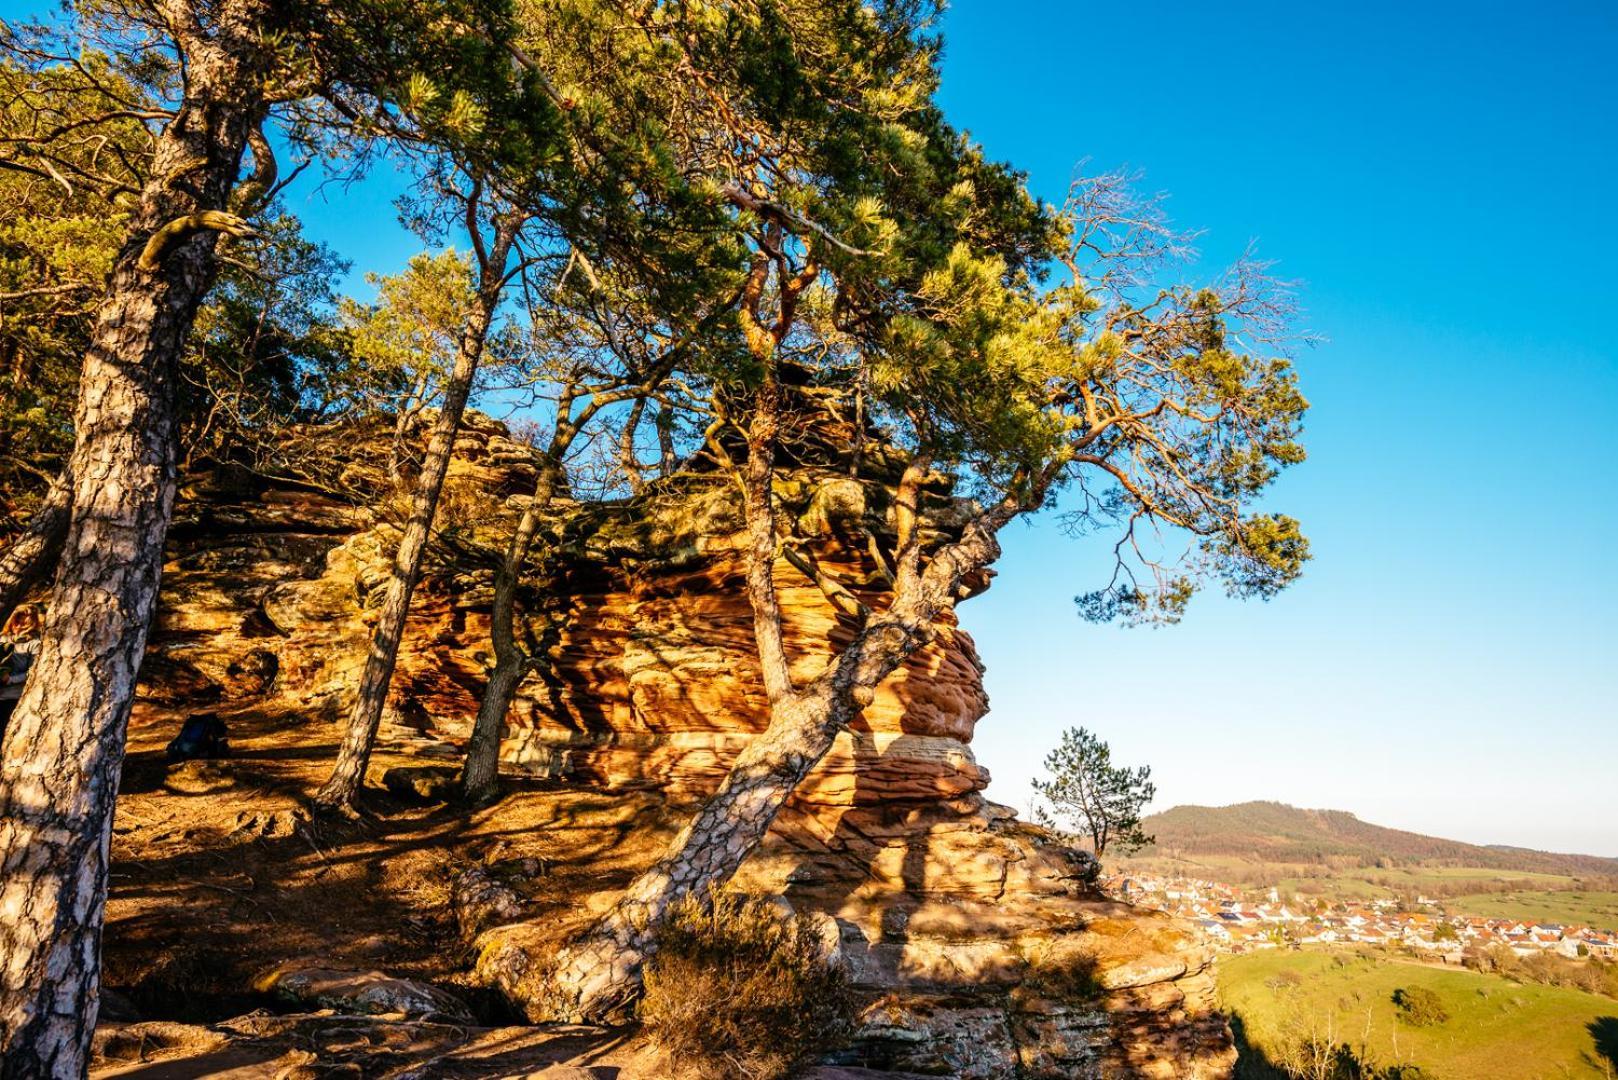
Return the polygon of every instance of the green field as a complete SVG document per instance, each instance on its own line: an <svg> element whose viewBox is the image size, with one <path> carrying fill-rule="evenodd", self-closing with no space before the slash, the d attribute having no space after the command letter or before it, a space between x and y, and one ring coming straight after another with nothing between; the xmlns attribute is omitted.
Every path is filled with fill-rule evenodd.
<svg viewBox="0 0 1618 1080"><path fill-rule="evenodd" d="M1418 1064L1432 1080L1564 1080L1570 1078L1606 1080L1618 1074L1618 1001L1573 990L1515 983L1501 978L1378 958L1314 951L1273 951L1220 959L1218 972L1222 1000L1244 1045L1241 1076L1266 1077L1267 1053L1275 1051L1289 1018L1299 1018L1323 1030L1329 1023L1334 1040L1365 1048L1379 1064ZM1413 1028L1398 1021L1392 999L1395 989L1427 987L1443 999L1451 1019L1435 1027ZM1295 986L1277 980L1287 972L1295 973Z"/></svg>
<svg viewBox="0 0 1618 1080"><path fill-rule="evenodd" d="M1523 891L1525 892L1472 894L1455 898L1448 902L1457 910L1483 916L1529 920L1567 925L1587 924L1598 929L1618 929L1618 892L1580 891Z"/></svg>

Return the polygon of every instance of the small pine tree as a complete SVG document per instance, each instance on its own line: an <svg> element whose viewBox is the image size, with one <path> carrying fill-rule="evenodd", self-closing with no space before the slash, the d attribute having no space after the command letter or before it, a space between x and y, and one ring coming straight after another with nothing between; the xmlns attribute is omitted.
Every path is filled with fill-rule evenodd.
<svg viewBox="0 0 1618 1080"><path fill-rule="evenodd" d="M1044 760L1051 779L1034 781L1033 787L1042 802L1034 807L1037 822L1072 840L1088 837L1098 860L1109 848L1127 854L1155 841L1141 829L1140 811L1156 796L1148 765L1134 768L1113 766L1109 745L1081 726L1064 731L1060 744Z"/></svg>

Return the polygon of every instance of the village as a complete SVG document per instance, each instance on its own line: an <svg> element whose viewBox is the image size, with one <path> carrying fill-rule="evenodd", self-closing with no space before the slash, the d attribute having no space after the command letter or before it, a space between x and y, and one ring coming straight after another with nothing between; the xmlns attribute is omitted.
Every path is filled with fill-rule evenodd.
<svg viewBox="0 0 1618 1080"><path fill-rule="evenodd" d="M1413 902L1387 898L1359 901L1340 901L1297 895L1285 900L1274 887L1255 900L1251 893L1226 884L1198 879L1162 877L1137 873L1119 873L1101 882L1109 893L1138 905L1160 909L1194 923L1222 951L1236 954L1258 950L1307 945L1371 946L1402 950L1448 964L1461 964L1468 953L1503 946L1519 956L1552 953L1569 958L1618 959L1618 932L1586 926L1568 926L1445 912L1441 901L1418 895Z"/></svg>

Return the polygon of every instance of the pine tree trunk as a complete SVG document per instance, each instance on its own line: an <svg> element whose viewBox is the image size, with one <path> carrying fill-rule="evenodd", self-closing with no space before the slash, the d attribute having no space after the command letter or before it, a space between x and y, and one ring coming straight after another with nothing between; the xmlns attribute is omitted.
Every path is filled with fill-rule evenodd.
<svg viewBox="0 0 1618 1080"><path fill-rule="evenodd" d="M6 1078L83 1077L96 1015L110 835L135 681L157 597L163 548L176 486L177 444L175 397L178 358L198 305L213 280L215 232L175 231L155 269L142 269L145 241L169 224L203 210L223 210L238 172L248 132L262 117L263 33L267 5L258 0L238 0L213 7L211 33L185 41L187 100L159 138L152 172L126 245L113 268L82 371L70 468L74 489L67 535L53 585L39 656L4 738L0 791L0 1043Z"/></svg>
<svg viewBox="0 0 1618 1080"><path fill-rule="evenodd" d="M414 428L428 390L429 372L425 367L419 374L406 400L399 408L396 415L393 437L389 452L388 473L390 479L397 483L404 478L406 463L406 444Z"/></svg>
<svg viewBox="0 0 1618 1080"><path fill-rule="evenodd" d="M45 579L55 565L67 533L72 491L70 473L64 471L54 480L43 501L24 530L0 557L0 627L4 625L16 608L34 586Z"/></svg>
<svg viewBox="0 0 1618 1080"><path fill-rule="evenodd" d="M417 584L455 442L500 295L514 232L502 226L488 262L480 268L480 284L477 300L462 330L457 356L444 389L444 399L434 425L413 498L412 511L402 535L361 680L357 700L348 720L332 773L315 797L317 804L329 809L352 810L362 787L389 690L413 592Z"/></svg>
<svg viewBox="0 0 1618 1080"><path fill-rule="evenodd" d="M564 482L566 457L579 434L602 409L636 392L636 403L626 430L632 431L648 390L673 364L672 350L650 382L638 392L625 388L591 391L589 403L575 413L579 389L577 383L567 384L557 396L557 421L550 441L540 457L534 492L520 519L496 577L491 622L491 640L496 660L477 715L461 779L463 799L474 804L492 800L498 793L498 763L501 731L513 700L532 659L517 642L514 630L515 597L541 517ZM633 484L635 475L630 459L623 461ZM627 453L633 454L632 441Z"/></svg>
<svg viewBox="0 0 1618 1080"><path fill-rule="evenodd" d="M763 838L787 798L829 750L853 706L825 691L803 698L795 698L772 710L773 720L765 733L752 741L735 762L719 790L676 837L665 857L635 880L612 911L582 939L561 953L550 982L552 994L544 1004L552 1019L581 1023L622 1017L640 985L642 967L655 950L657 933L672 907L689 895L703 898L730 878Z"/></svg>
<svg viewBox="0 0 1618 1080"><path fill-rule="evenodd" d="M469 743L462 778L462 798L475 804L492 799L498 792L498 764L502 730L515 694L526 672L529 658L514 635L515 597L541 515L549 505L555 490L560 464L552 454L541 466L532 498L521 517L496 577L491 618L491 639L496 662L482 699Z"/></svg>
<svg viewBox="0 0 1618 1080"><path fill-rule="evenodd" d="M674 413L671 407L666 402L660 406L655 422L659 448L659 475L665 477L673 473L678 466L675 443Z"/></svg>
<svg viewBox="0 0 1618 1080"><path fill-rule="evenodd" d="M872 700L874 688L934 637L937 617L954 604L962 578L991 564L1001 552L995 534L1015 512L998 507L970 526L961 540L936 553L925 572L902 577L892 606L867 624L827 671L805 690L788 694L772 704L770 727L740 754L715 795L676 837L666 855L631 884L621 901L581 939L559 953L544 1008L554 1020L590 1022L620 1016L639 988L643 966L655 950L657 932L673 906L689 895L703 900L729 880L763 839L787 799L824 756L859 709Z"/></svg>
<svg viewBox="0 0 1618 1080"><path fill-rule="evenodd" d="M922 572L919 540L903 555L890 607L867 622L819 678L801 690L792 685L774 576L778 538L772 494L775 446L779 431L780 390L772 381L759 390L748 435L749 455L742 474L744 512L749 534L747 577L758 653L771 714L770 726L740 754L715 795L677 836L665 856L633 882L617 905L580 939L559 952L544 1007L555 1020L596 1021L621 1013L639 989L643 966L655 950L657 933L672 907L687 896L705 900L731 878L764 837L786 800L829 750L854 714L872 700L875 687L935 636L936 618L954 605L962 578L998 558L997 530L1018 511L1009 501L980 516L964 530L961 539L937 552Z"/></svg>

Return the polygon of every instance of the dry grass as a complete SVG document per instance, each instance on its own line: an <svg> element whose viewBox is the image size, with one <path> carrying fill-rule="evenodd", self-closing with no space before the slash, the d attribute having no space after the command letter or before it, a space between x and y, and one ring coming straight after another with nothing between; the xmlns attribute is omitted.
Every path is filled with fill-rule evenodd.
<svg viewBox="0 0 1618 1080"><path fill-rule="evenodd" d="M667 1055L675 1074L707 1080L780 1080L847 1037L855 1015L855 1002L842 970L824 960L822 944L810 927L759 902L720 894L707 905L689 899L678 908L660 936L659 951L647 968L640 1017L652 1042Z"/></svg>
<svg viewBox="0 0 1618 1080"><path fill-rule="evenodd" d="M1074 1003L1098 999L1105 991L1099 980L1097 957L1093 951L1072 949L1062 950L1046 950L1037 951L1030 959L1023 985L1028 989L1042 996L1065 1002Z"/></svg>

